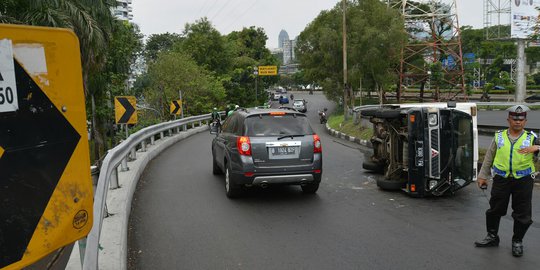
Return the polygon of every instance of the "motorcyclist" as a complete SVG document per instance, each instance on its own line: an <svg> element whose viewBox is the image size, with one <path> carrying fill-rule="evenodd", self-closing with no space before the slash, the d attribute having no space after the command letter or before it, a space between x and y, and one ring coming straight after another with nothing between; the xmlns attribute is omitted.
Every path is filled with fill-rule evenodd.
<svg viewBox="0 0 540 270"><path fill-rule="evenodd" d="M234 109L229 111L227 116L229 116L235 111L239 108L239 105L235 105Z"/></svg>
<svg viewBox="0 0 540 270"><path fill-rule="evenodd" d="M327 108L324 108L323 111L319 111L320 121L321 124L325 124L327 121Z"/></svg>
<svg viewBox="0 0 540 270"><path fill-rule="evenodd" d="M290 100L293 101L294 100L294 96L291 92L290 96Z"/></svg>
<svg viewBox="0 0 540 270"><path fill-rule="evenodd" d="M220 113L218 111L216 107L214 107L211 115L212 122L216 121L219 122L220 122L221 118Z"/></svg>
<svg viewBox="0 0 540 270"><path fill-rule="evenodd" d="M216 107L214 107L212 112L211 115L212 125L215 125L219 127L221 124L221 116Z"/></svg>

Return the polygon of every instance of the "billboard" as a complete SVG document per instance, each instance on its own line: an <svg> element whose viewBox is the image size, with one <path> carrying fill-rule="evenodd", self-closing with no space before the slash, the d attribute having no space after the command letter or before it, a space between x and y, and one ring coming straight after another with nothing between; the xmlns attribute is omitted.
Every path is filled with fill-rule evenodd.
<svg viewBox="0 0 540 270"><path fill-rule="evenodd" d="M536 24L539 13L537 9L540 5L540 0L511 0L511 38L525 39L529 38L530 35L534 33L534 27Z"/></svg>

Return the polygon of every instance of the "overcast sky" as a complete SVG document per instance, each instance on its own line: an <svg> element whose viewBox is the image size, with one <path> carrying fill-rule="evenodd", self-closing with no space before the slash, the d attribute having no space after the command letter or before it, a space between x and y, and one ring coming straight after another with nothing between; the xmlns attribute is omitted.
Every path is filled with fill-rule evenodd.
<svg viewBox="0 0 540 270"><path fill-rule="evenodd" d="M206 16L220 33L225 35L233 31L239 31L244 27L254 26L264 28L268 37L267 48L278 48L278 33L283 29L287 31L291 39L295 38L321 11L331 9L340 1L336 0L133 0L132 4L134 17L133 21L138 25L145 36L167 32L176 33L181 33L186 23L192 23L202 17ZM470 25L477 29L483 27L483 0L457 0L458 13L460 26Z"/></svg>

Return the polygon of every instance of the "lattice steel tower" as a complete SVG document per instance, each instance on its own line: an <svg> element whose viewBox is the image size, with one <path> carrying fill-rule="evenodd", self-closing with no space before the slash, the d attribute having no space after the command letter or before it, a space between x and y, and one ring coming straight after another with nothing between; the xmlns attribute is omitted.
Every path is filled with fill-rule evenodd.
<svg viewBox="0 0 540 270"><path fill-rule="evenodd" d="M437 101L450 100L466 100L463 58L459 25L456 4L456 0L449 1L433 0L416 1L398 0L389 0L388 4L400 10L405 21L405 27L409 35L409 42L402 50L399 72L399 86L397 90L397 97L400 102L402 92L408 86L419 87L427 92L431 91L432 95L426 98ZM424 94L422 90L421 97Z"/></svg>

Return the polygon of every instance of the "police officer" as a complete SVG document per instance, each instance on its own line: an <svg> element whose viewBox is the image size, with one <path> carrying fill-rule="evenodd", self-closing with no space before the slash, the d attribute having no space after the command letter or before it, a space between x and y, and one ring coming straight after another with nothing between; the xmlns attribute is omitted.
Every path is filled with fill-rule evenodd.
<svg viewBox="0 0 540 270"><path fill-rule="evenodd" d="M483 164L478 177L477 183L480 188L487 189L488 180L492 170L494 174L491 192L490 207L486 212L486 218L487 236L482 240L474 242L476 247L489 247L498 246L499 242L498 231L501 217L506 215L510 197L512 198L513 220L512 255L518 257L523 256L523 238L527 230L532 223L531 216L531 208L532 192L534 184L536 155L540 149L536 135L532 132L524 130L527 121L526 117L529 107L522 105L516 105L507 109L509 128L496 133L490 147L486 153Z"/></svg>

